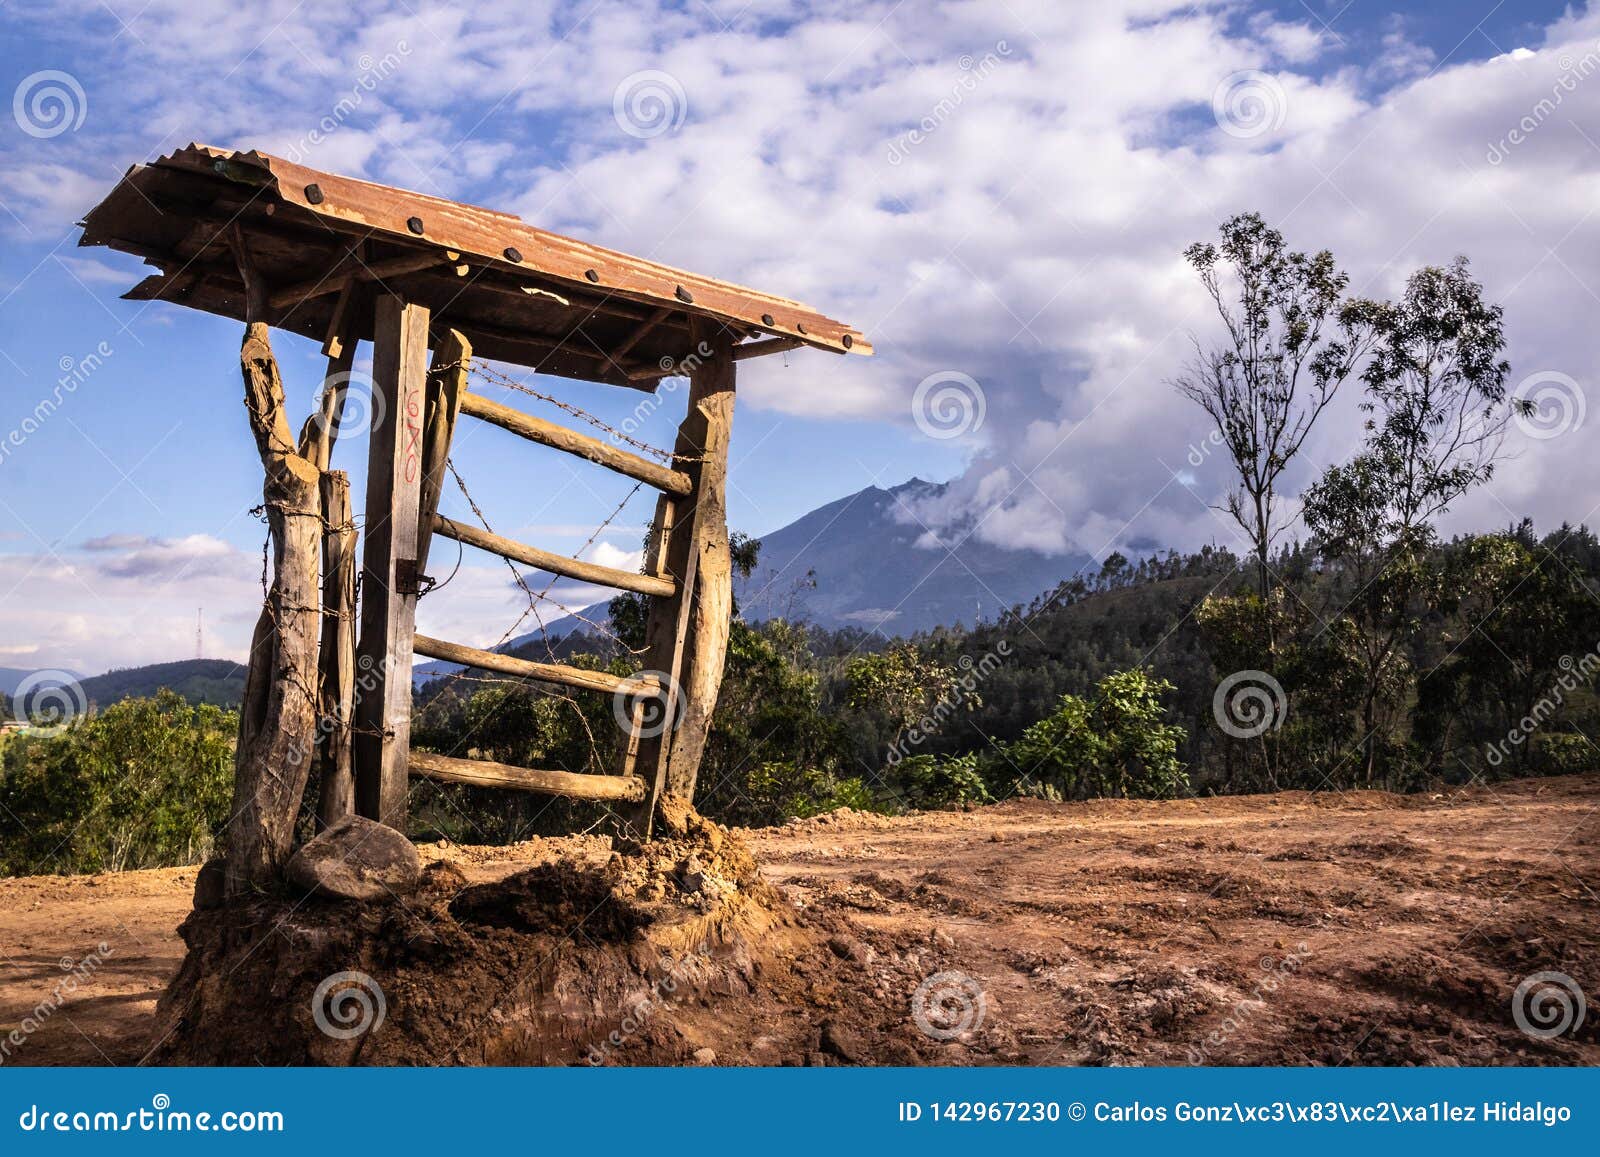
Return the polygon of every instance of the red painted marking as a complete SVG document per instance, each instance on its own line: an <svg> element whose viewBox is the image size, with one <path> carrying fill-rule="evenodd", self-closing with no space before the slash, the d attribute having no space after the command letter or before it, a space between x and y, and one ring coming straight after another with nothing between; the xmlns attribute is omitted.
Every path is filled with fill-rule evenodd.
<svg viewBox="0 0 1600 1157"><path fill-rule="evenodd" d="M420 456L422 429L419 417L421 407L419 392L414 390L407 397L405 410L408 420L405 425L407 440L403 477L407 483L416 481L420 467Z"/></svg>

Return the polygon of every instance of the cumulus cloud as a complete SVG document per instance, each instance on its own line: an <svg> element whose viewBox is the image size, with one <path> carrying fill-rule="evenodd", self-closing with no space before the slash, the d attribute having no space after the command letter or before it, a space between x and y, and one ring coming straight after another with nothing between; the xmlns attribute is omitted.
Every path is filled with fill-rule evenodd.
<svg viewBox="0 0 1600 1157"><path fill-rule="evenodd" d="M74 548L0 554L0 637L21 641L8 654L25 658L30 666L96 673L111 668L193 657L197 610L205 608L205 657L243 659L261 599L260 557L202 534L170 541L134 534L111 534L87 541Z"/></svg>
<svg viewBox="0 0 1600 1157"><path fill-rule="evenodd" d="M84 550L104 557L95 562L94 569L101 577L169 581L189 577L219 576L238 572L242 553L228 543L207 534L196 534L173 540L123 534L115 534L85 541Z"/></svg>

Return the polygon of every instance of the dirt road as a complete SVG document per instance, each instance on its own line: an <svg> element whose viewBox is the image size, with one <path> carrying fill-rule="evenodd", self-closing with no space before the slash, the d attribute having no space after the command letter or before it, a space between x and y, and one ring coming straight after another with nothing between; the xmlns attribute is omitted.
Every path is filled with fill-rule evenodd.
<svg viewBox="0 0 1600 1157"><path fill-rule="evenodd" d="M989 1064L1600 1064L1600 1007L1551 1040L1535 1034L1563 1020L1562 990L1541 982L1525 994L1520 1028L1512 1000L1519 983L1538 973L1559 973L1600 1000L1600 778L1572 778L1517 782L1446 797L1300 793L1161 803L1106 801L1058 806L1026 800L976 811L889 818L845 813L747 834L769 877L804 914L816 940L755 993L684 1000L616 1058L624 1062L806 1063ZM189 908L192 868L108 876L0 880L0 1062L29 1064L136 1063L146 1049L154 1000L181 960L176 928ZM538 842L513 848L446 850L474 882L502 876L547 853Z"/></svg>

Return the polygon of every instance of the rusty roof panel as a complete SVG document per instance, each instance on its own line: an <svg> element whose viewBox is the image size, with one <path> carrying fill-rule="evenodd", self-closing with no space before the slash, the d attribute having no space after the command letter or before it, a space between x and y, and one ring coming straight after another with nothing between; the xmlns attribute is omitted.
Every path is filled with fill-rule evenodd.
<svg viewBox="0 0 1600 1157"><path fill-rule="evenodd" d="M239 317L243 301L215 261L222 255L216 234L231 220L243 219L253 253L279 281L272 288L332 272L334 244L347 248L362 238L404 251L435 249L457 253L488 277L471 292L446 296L453 323L468 329L481 320L513 341L521 318L477 289L516 292L516 281L545 280L570 288L573 313L587 316L576 325L606 331L594 318L603 312L612 328L624 324L631 308L646 317L659 307L734 323L750 334L771 334L836 352L871 353L873 348L859 331L796 302L617 252L530 226L510 214L322 172L256 151L238 153L194 144L144 166L135 166L86 220L82 245L102 244L141 256L164 271L138 286L137 296L183 301L203 309ZM681 355L681 318L678 331L663 329L633 351L648 364ZM589 357L622 331L577 335L589 340L575 343L571 328L541 331L534 325L530 340L573 342ZM274 323L311 335L324 322L328 303L314 302L311 307ZM202 261L212 246L209 280Z"/></svg>

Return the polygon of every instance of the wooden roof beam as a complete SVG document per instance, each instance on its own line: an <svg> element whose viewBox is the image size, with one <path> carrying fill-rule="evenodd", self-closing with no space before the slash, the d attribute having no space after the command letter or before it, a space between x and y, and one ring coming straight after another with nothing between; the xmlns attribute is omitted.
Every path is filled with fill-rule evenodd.
<svg viewBox="0 0 1600 1157"><path fill-rule="evenodd" d="M611 352L611 357L619 363L639 342L673 313L672 309L664 307L658 309Z"/></svg>
<svg viewBox="0 0 1600 1157"><path fill-rule="evenodd" d="M597 349L578 348L569 340L557 341L524 332L486 324L462 322L461 328L473 334L542 352L549 357L569 357L597 365L595 380L608 384L625 385L648 390L654 387L634 384L663 377L662 371L653 367L648 368L616 363L609 354ZM524 363L536 373L545 372L539 363Z"/></svg>
<svg viewBox="0 0 1600 1157"><path fill-rule="evenodd" d="M806 345L804 340L798 337L780 336L750 342L733 347L732 357L735 361L739 361L770 354L786 352Z"/></svg>
<svg viewBox="0 0 1600 1157"><path fill-rule="evenodd" d="M455 265L456 276L465 276L466 266L456 264L462 255L458 252L436 250L403 255L327 274L279 289L268 296L267 304L274 309L292 308L314 298L343 291L347 286L360 281L380 281L445 265ZM348 258L341 265L348 266Z"/></svg>

